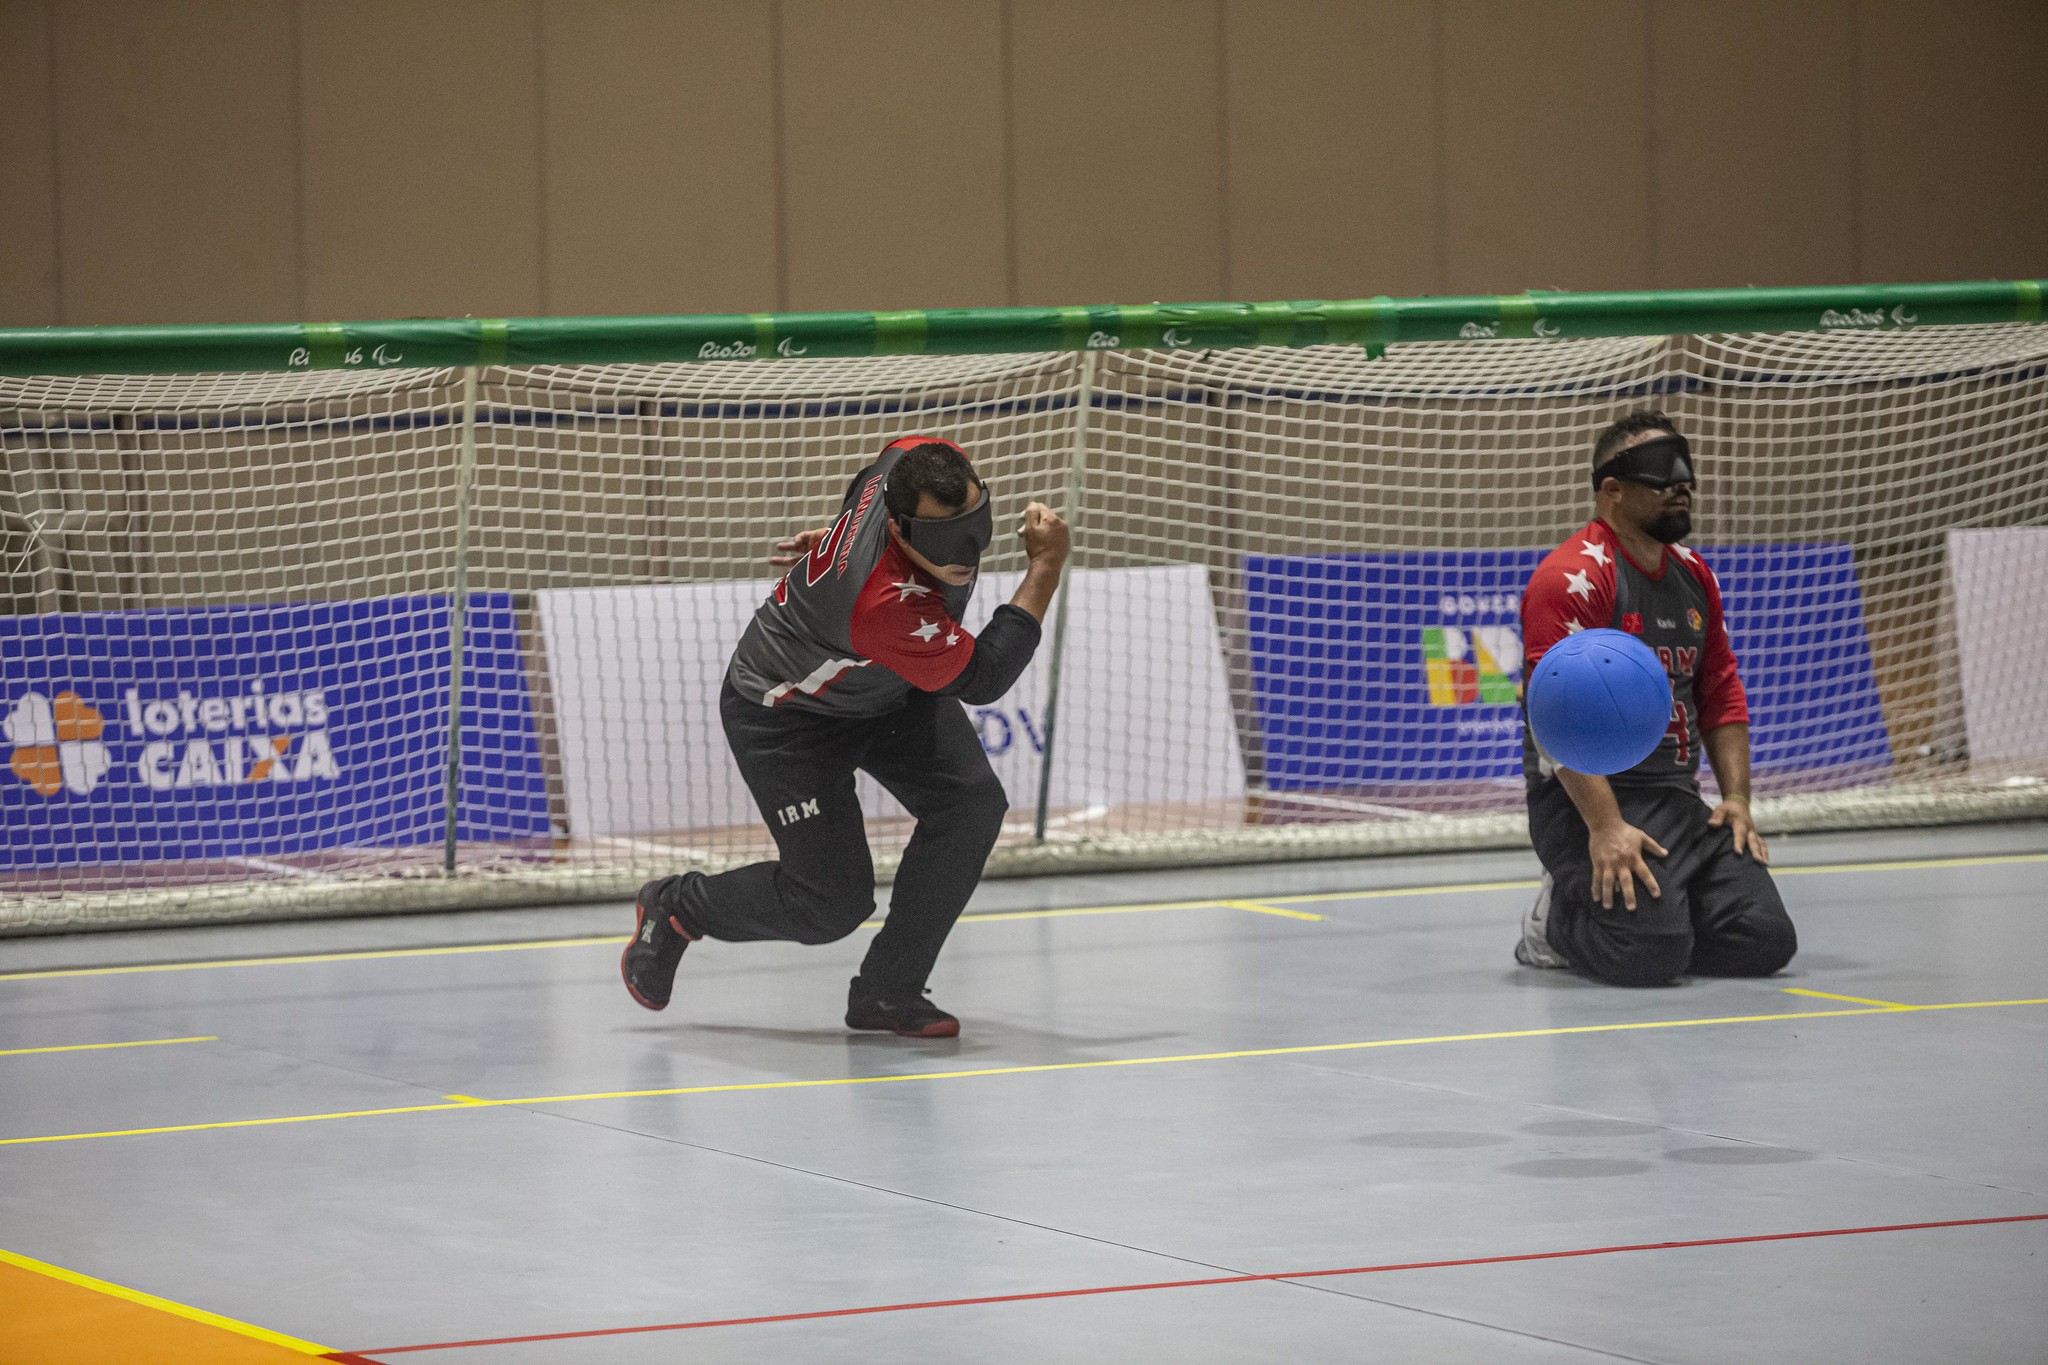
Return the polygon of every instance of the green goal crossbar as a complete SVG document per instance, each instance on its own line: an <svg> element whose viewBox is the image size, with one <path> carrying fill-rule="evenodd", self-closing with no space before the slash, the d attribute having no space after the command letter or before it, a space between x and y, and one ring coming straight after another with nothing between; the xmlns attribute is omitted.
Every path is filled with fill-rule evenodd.
<svg viewBox="0 0 2048 1365"><path fill-rule="evenodd" d="M1794 331L1878 331L1932 325L2043 321L2043 279L1928 284L1588 293L1540 292L1499 296L906 311L491 319L422 319L361 322L0 329L0 375L282 371L462 366L673 362L899 355L953 355L1132 349L1196 349L1354 344L1374 352L1395 342Z"/></svg>

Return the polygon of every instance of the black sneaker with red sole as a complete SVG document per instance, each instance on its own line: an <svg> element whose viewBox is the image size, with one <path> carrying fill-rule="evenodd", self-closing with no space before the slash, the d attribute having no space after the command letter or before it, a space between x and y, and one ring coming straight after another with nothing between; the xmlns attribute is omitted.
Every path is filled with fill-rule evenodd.
<svg viewBox="0 0 2048 1365"><path fill-rule="evenodd" d="M906 1037L937 1038L957 1037L960 1031L959 1019L928 1001L922 992L897 998L887 998L870 993L857 977L850 985L846 1024L851 1029L889 1032Z"/></svg>
<svg viewBox="0 0 2048 1365"><path fill-rule="evenodd" d="M636 923L634 933L620 959L623 982L636 1003L655 1012L666 1008L671 998L674 978L685 950L693 938L672 913L661 911L660 902L664 888L682 879L666 878L644 884L635 900Z"/></svg>

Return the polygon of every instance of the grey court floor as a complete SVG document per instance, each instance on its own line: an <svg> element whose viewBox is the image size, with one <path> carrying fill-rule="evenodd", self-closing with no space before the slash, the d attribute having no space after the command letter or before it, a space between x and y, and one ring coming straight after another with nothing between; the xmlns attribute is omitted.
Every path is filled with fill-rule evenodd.
<svg viewBox="0 0 2048 1365"><path fill-rule="evenodd" d="M860 946L700 945L688 954L668 1013L638 1010L616 976L624 909L599 907L17 940L0 948L0 1248L370 1359L490 1365L662 1361L2048 1362L2048 826L1780 839L1775 845L1803 950L1786 976L1627 992L1513 966L1509 953L1535 864L1521 853L988 884L941 960L934 996L966 1021L958 1041L849 1036L838 1017Z"/></svg>

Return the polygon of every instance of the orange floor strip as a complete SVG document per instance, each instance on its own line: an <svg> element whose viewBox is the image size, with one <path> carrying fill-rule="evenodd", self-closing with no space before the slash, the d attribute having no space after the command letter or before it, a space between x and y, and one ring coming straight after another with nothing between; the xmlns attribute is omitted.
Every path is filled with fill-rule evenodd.
<svg viewBox="0 0 2048 1365"><path fill-rule="evenodd" d="M303 1365L327 1353L323 1348L8 1253L0 1253L0 1361L56 1365L293 1365Z"/></svg>

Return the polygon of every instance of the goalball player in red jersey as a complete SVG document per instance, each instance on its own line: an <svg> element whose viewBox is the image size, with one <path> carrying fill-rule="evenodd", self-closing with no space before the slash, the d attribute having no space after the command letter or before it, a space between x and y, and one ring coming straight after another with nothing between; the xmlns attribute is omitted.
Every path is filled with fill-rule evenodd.
<svg viewBox="0 0 2048 1365"><path fill-rule="evenodd" d="M1524 716L1524 765L1531 836L1546 873L1514 954L1526 966L1576 968L1609 984L1663 985L1682 975L1767 976L1785 967L1796 951L1796 933L1769 872L1767 847L1750 816L1749 712L1723 617L1719 582L1701 557L1680 543L1690 532L1695 479L1687 441L1662 412L1635 411L1604 430L1591 457L1598 515L1539 564L1524 594L1521 613L1525 680L1554 643L1583 628L1608 627L1632 633L1657 653L1669 676L1675 703L1667 732L1657 749L1634 768L1605 778L1562 769L1540 750ZM1722 799L1709 813L1697 777L1703 747L1714 769Z"/></svg>
<svg viewBox="0 0 2048 1365"><path fill-rule="evenodd" d="M1009 802L960 703L987 704L1006 694L1031 660L1069 549L1068 526L1041 502L1027 505L1020 534L1029 560L1023 583L976 637L960 624L994 527L990 493L960 446L939 437L913 436L894 441L852 479L836 522L780 543L771 563L788 571L754 616L729 665L719 707L730 748L775 840L781 858L713 876L692 872L648 882L637 895L635 935L622 956L621 973L634 1000L653 1011L666 1007L684 949L697 938L829 943L850 934L873 913L874 872L853 775L865 770L897 797L917 822L894 881L889 912L849 989L847 1026L919 1037L956 1037L960 1023L926 999L926 980L1000 833Z"/></svg>

